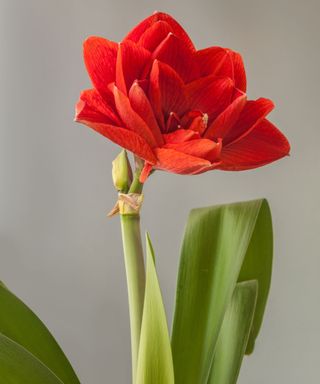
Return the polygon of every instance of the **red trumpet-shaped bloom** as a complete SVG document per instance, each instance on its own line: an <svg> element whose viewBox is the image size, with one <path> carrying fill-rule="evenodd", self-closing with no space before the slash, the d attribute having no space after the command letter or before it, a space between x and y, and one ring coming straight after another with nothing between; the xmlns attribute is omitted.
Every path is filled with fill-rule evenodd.
<svg viewBox="0 0 320 384"><path fill-rule="evenodd" d="M94 88L83 91L76 107L76 120L87 125L114 142L132 152L146 162L141 177L143 183L152 169L159 169L180 174L197 174L213 169L239 171L259 167L279 159L288 154L290 147L286 138L266 117L274 106L271 100L263 98L255 100L247 100L246 91L246 77L242 57L232 50L219 47L211 47L197 51L184 29L170 15L157 12L143 21L131 31L120 44L100 37L89 37L84 43L84 60Z"/></svg>

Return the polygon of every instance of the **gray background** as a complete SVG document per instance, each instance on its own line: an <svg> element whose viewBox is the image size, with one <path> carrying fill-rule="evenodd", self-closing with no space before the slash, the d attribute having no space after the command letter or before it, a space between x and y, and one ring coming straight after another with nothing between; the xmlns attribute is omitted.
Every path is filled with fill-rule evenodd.
<svg viewBox="0 0 320 384"><path fill-rule="evenodd" d="M116 197L111 182L111 161L119 151L117 147L86 127L72 123L74 104L81 90L90 85L82 60L82 41L89 35L100 35L119 41L137 22L157 9L171 13L184 25L198 47L221 45L240 51L244 56L248 75L250 99L262 96L273 98L277 107L270 117L288 137L292 145L291 157L258 170L242 173L213 172L194 177L157 173L148 181L145 189L146 199L143 211L143 227L150 231L158 259L158 269L168 315L171 319L180 240L188 211L193 207L267 196L272 206L275 234L275 257L272 289L263 327L254 355L244 361L239 384L319 383L319 327L320 321L319 298L319 147L319 75L320 61L319 38L319 1L243 0L188 1L73 0L0 0L0 113L1 117L0 184L0 278L36 311L54 333L74 365L83 383L130 383L130 361L127 299L118 218L106 219L106 213L113 205Z"/></svg>

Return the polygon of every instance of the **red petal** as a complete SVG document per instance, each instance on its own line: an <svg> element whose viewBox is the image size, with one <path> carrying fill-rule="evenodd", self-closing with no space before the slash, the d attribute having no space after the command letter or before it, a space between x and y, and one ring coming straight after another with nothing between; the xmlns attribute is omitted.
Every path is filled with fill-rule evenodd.
<svg viewBox="0 0 320 384"><path fill-rule="evenodd" d="M165 39L170 32L173 32L172 29L168 23L163 21L159 21L155 23L142 34L138 41L138 45L140 45L152 52L156 49L159 44Z"/></svg>
<svg viewBox="0 0 320 384"><path fill-rule="evenodd" d="M158 146L152 132L148 126L145 122L133 109L127 96L123 93L115 86L114 89L114 93L115 103L119 114L122 120L128 129L135 132L140 136L145 139L148 144L152 147Z"/></svg>
<svg viewBox="0 0 320 384"><path fill-rule="evenodd" d="M166 120L169 116L170 112L175 112L179 115L183 114L187 108L187 104L183 81L175 71L169 66L167 64L161 63L155 60L150 73L149 97L157 119L163 133L165 129L164 122L164 117Z"/></svg>
<svg viewBox="0 0 320 384"><path fill-rule="evenodd" d="M210 76L198 79L190 83L186 86L186 91L189 97L191 109L199 110L203 113L207 114L209 118L209 124L230 104L234 90L234 82L229 78L217 78L214 76Z"/></svg>
<svg viewBox="0 0 320 384"><path fill-rule="evenodd" d="M145 122L151 130L156 141L159 146L163 144L163 140L160 129L154 114L153 110L149 101L143 89L139 86L138 82L134 82L130 89L129 93L129 97L131 105L134 110Z"/></svg>
<svg viewBox="0 0 320 384"><path fill-rule="evenodd" d="M164 148L168 148L173 149L182 153L191 155L196 157L205 159L211 162L215 161L219 158L221 150L221 143L216 143L213 141L206 139L196 139L193 140L175 144L171 143L165 145Z"/></svg>
<svg viewBox="0 0 320 384"><path fill-rule="evenodd" d="M99 122L109 124L122 124L116 113L107 105L102 97L99 92L95 89L90 89L81 92L79 101L76 106L76 112L75 121L88 120L88 121Z"/></svg>
<svg viewBox="0 0 320 384"><path fill-rule="evenodd" d="M193 79L198 77L198 72L197 74L194 58L194 51L184 44L185 43L172 33L169 33L165 39L161 43L153 53L152 57L161 61L167 64L173 68L177 72L184 82L188 82Z"/></svg>
<svg viewBox="0 0 320 384"><path fill-rule="evenodd" d="M149 85L149 90L148 94L150 102L154 112L155 116L160 127L161 131L165 131L165 125L163 113L162 108L162 100L160 87L159 80L159 64L156 60L153 64L150 74Z"/></svg>
<svg viewBox="0 0 320 384"><path fill-rule="evenodd" d="M246 91L246 76L243 62L242 58L240 54L229 49L218 47L210 47L196 52L196 60L199 67L200 72L201 76L206 76L214 74L214 75L224 77L229 77L233 79L235 83L235 87L239 89L244 92Z"/></svg>
<svg viewBox="0 0 320 384"><path fill-rule="evenodd" d="M181 121L181 125L184 129L188 129L192 123L194 119L200 116L204 116L204 115L201 111L191 110L190 110L182 116Z"/></svg>
<svg viewBox="0 0 320 384"><path fill-rule="evenodd" d="M206 114L202 115L201 113L201 115L194 118L192 122L188 128L189 129L197 132L201 135L204 133L207 127L208 117Z"/></svg>
<svg viewBox="0 0 320 384"><path fill-rule="evenodd" d="M153 165L147 162L146 161L140 175L139 180L142 183L144 183L149 176L153 168Z"/></svg>
<svg viewBox="0 0 320 384"><path fill-rule="evenodd" d="M208 47L210 48L203 49L196 52L196 61L198 65L201 76L205 76L214 75L218 76L225 75L228 77L232 77L230 75L232 71L231 63L228 59L228 52L226 49L219 47ZM226 65L228 65L228 69L226 72Z"/></svg>
<svg viewBox="0 0 320 384"><path fill-rule="evenodd" d="M174 34L184 41L185 45L194 50L195 50L194 46L191 40L187 34L178 22L169 15L165 13L160 12L156 12L144 20L140 23L127 35L125 39L131 40L135 42L138 42L141 36L147 29L151 27L156 23L160 21L164 21L169 24Z"/></svg>
<svg viewBox="0 0 320 384"><path fill-rule="evenodd" d="M200 137L199 133L191 130L181 129L176 130L176 131L166 134L163 135L164 139L166 143L180 143L191 140L195 139L199 139Z"/></svg>
<svg viewBox="0 0 320 384"><path fill-rule="evenodd" d="M99 123L83 120L78 122L80 122L88 126L109 139L115 143L132 152L141 158L153 164L157 161L152 150L145 140L135 133L124 128L108 124Z"/></svg>
<svg viewBox="0 0 320 384"><path fill-rule="evenodd" d="M155 151L158 161L155 168L179 174L191 174L205 167L209 167L213 164L207 160L179 152L173 149L160 148L156 148Z"/></svg>
<svg viewBox="0 0 320 384"><path fill-rule="evenodd" d="M166 123L166 132L170 132L174 131L181 125L180 123L180 119L178 115L174 112L170 112L169 116Z"/></svg>
<svg viewBox="0 0 320 384"><path fill-rule="evenodd" d="M213 163L212 162L209 166L205 166L203 167L198 169L191 174L196 175L197 175L208 171L218 169L218 168L221 163L221 161L217 161Z"/></svg>
<svg viewBox="0 0 320 384"><path fill-rule="evenodd" d="M224 138L224 146L232 142L239 140L250 132L260 122L265 118L267 114L271 112L274 107L273 101L264 98L260 98L254 101L248 101L244 107L240 115L238 120L232 128Z"/></svg>
<svg viewBox="0 0 320 384"><path fill-rule="evenodd" d="M209 139L213 139L224 138L239 118L240 114L244 107L246 102L246 94L242 93L241 91L237 91L235 100L214 120L208 128L203 136Z"/></svg>
<svg viewBox="0 0 320 384"><path fill-rule="evenodd" d="M240 140L223 147L221 155L222 164L221 164L218 169L236 171L250 169L262 166L277 160L289 154L290 146L286 138L272 123L265 119L264 119L247 135Z"/></svg>
<svg viewBox="0 0 320 384"><path fill-rule="evenodd" d="M90 37L83 43L84 59L87 70L94 86L101 94L109 96L110 92L108 89L108 84L115 81L115 72L117 51L118 47L117 43L98 37Z"/></svg>
<svg viewBox="0 0 320 384"><path fill-rule="evenodd" d="M116 64L116 85L123 93L127 94L127 90L129 90L132 84L136 79L140 79L146 68L150 63L151 53L142 47L138 46L134 43L130 41L125 41L121 43L120 42L119 46Z"/></svg>
<svg viewBox="0 0 320 384"><path fill-rule="evenodd" d="M230 54L233 65L233 80L234 78L236 88L240 89L241 91L246 92L247 83L245 70L243 60L240 54L231 50L229 50L229 54Z"/></svg>

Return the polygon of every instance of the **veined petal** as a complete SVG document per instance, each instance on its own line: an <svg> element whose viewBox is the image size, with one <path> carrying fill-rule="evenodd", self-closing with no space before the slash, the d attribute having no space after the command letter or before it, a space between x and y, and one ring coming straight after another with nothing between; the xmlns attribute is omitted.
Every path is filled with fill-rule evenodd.
<svg viewBox="0 0 320 384"><path fill-rule="evenodd" d="M171 111L167 119L165 130L167 132L172 132L174 131L181 125L180 118L177 113Z"/></svg>
<svg viewBox="0 0 320 384"><path fill-rule="evenodd" d="M156 61L154 61L150 74L148 96L156 118L162 132L166 131L165 130L165 121L163 112L162 107L162 99L159 81L159 63Z"/></svg>
<svg viewBox="0 0 320 384"><path fill-rule="evenodd" d="M146 67L150 65L151 53L147 50L142 47L137 45L130 40L119 43L119 46L116 63L116 85L123 93L127 94L127 92L130 88L132 84L136 79L140 79L144 72Z"/></svg>
<svg viewBox="0 0 320 384"><path fill-rule="evenodd" d="M170 133L164 134L163 135L164 139L166 143L183 143L183 142L195 139L200 139L200 137L199 133L192 130L180 129L177 130Z"/></svg>
<svg viewBox="0 0 320 384"><path fill-rule="evenodd" d="M149 95L150 101L154 110L157 120L161 128L162 132L165 132L164 119L168 118L170 112L174 112L180 115L184 113L187 107L187 101L183 81L175 71L168 65L155 60L152 67L150 74Z"/></svg>
<svg viewBox="0 0 320 384"><path fill-rule="evenodd" d="M158 161L154 167L161 170L165 170L173 173L182 174L191 174L205 167L210 167L211 163L210 161L180 152L173 149L161 148L156 148L155 151Z"/></svg>
<svg viewBox="0 0 320 384"><path fill-rule="evenodd" d="M241 91L246 92L247 84L246 75L243 60L241 55L235 51L229 50L229 54L230 54L233 65L233 77L235 84L236 88L240 89Z"/></svg>
<svg viewBox="0 0 320 384"><path fill-rule="evenodd" d="M210 47L200 50L198 50L195 55L195 59L197 63L199 70L201 76L208 76L210 75L231 77L232 72L231 63L228 59L228 51L221 47ZM227 70L225 69L227 64Z"/></svg>
<svg viewBox="0 0 320 384"><path fill-rule="evenodd" d="M166 38L169 33L173 31L171 27L167 22L160 20L159 20L148 28L145 31L140 37L137 43L139 45L143 46L143 47L151 52L153 52L162 41Z"/></svg>
<svg viewBox="0 0 320 384"><path fill-rule="evenodd" d="M110 140L124 148L132 152L149 163L154 164L156 161L155 155L153 151L146 141L136 133L125 128L103 123L89 121L83 120L77 120L80 122L88 126L109 139Z"/></svg>
<svg viewBox="0 0 320 384"><path fill-rule="evenodd" d="M95 89L89 89L81 92L79 100L76 106L76 110L75 121L79 121L84 120L97 122L109 124L122 124L116 113L108 106L103 98L99 92Z"/></svg>
<svg viewBox="0 0 320 384"><path fill-rule="evenodd" d="M184 44L184 42L175 35L170 32L167 36L156 49L153 53L152 58L157 59L162 62L167 64L175 70L183 80L184 82L188 82L199 76L198 73L196 64L194 60L194 51Z"/></svg>
<svg viewBox="0 0 320 384"><path fill-rule="evenodd" d="M211 140L200 138L202 139L196 139L180 143L171 143L165 144L164 148L174 149L175 150L182 153L205 159L211 162L217 161L219 158L221 150L221 142L217 143Z"/></svg>
<svg viewBox="0 0 320 384"><path fill-rule="evenodd" d="M224 138L224 144L226 145L232 142L239 140L250 132L260 122L272 111L274 107L274 103L270 100L265 98L260 98L254 101L248 101L242 110L238 120L237 121Z"/></svg>
<svg viewBox="0 0 320 384"><path fill-rule="evenodd" d="M246 99L246 94L238 90L236 92L235 98L231 104L222 112L219 115L211 124L205 132L204 137L209 139L213 139L224 138L232 128L238 119L246 103L247 97Z"/></svg>
<svg viewBox="0 0 320 384"><path fill-rule="evenodd" d="M212 75L224 77L229 77L234 80L235 86L237 88L244 92L246 91L246 76L243 62L242 58L240 54L229 49L224 48L220 47L208 47L210 48L203 49L196 52L196 59L199 69L201 76L207 76Z"/></svg>
<svg viewBox="0 0 320 384"><path fill-rule="evenodd" d="M145 122L150 129L156 141L159 146L163 144L163 140L159 126L156 119L152 108L150 102L145 93L143 89L139 86L138 82L134 82L130 89L129 93L129 97L130 103L133 109Z"/></svg>
<svg viewBox="0 0 320 384"><path fill-rule="evenodd" d="M108 40L100 37L92 36L84 41L83 48L84 59L86 67L94 87L103 95L111 96L107 85L115 80L115 74L117 51L118 47L117 43Z"/></svg>
<svg viewBox="0 0 320 384"><path fill-rule="evenodd" d="M277 160L289 154L290 148L289 142L283 134L270 122L266 119L263 119L248 134L241 139L228 145L223 147L221 155L222 164L218 168L223 170L238 171L259 167Z"/></svg>
<svg viewBox="0 0 320 384"><path fill-rule="evenodd" d="M151 164L147 162L145 162L145 163L142 170L140 175L139 180L142 183L144 183L149 176L153 168L153 164Z"/></svg>
<svg viewBox="0 0 320 384"><path fill-rule="evenodd" d="M186 90L189 100L191 109L198 110L208 115L208 121L209 125L230 103L234 92L234 82L229 78L217 78L214 76L209 76L207 77L198 79L190 83L186 86Z"/></svg>
<svg viewBox="0 0 320 384"><path fill-rule="evenodd" d="M116 107L121 118L124 123L128 129L137 133L140 137L144 138L147 143L152 147L158 146L156 140L152 132L140 115L136 113L132 107L128 98L124 93L115 86L114 87L114 95Z"/></svg>
<svg viewBox="0 0 320 384"><path fill-rule="evenodd" d="M192 173L192 175L197 175L211 170L220 169L217 167L219 167L221 163L220 159L219 161L214 162L207 166L205 166L201 168L199 168Z"/></svg>
<svg viewBox="0 0 320 384"><path fill-rule="evenodd" d="M187 113L182 116L181 121L181 126L186 129L188 129L192 123L194 119L200 116L204 116L204 113L201 111L193 110L189 110Z"/></svg>
<svg viewBox="0 0 320 384"><path fill-rule="evenodd" d="M188 128L189 129L197 132L202 136L203 134L207 128L208 117L207 114L202 114L199 116L195 117Z"/></svg>
<svg viewBox="0 0 320 384"><path fill-rule="evenodd" d="M179 23L168 14L160 12L155 12L154 14L148 17L141 22L126 36L125 40L129 39L135 42L138 42L141 36L147 29L151 27L156 23L160 21L163 21L170 25L172 32L182 40L183 40L186 45L192 49L195 50L194 46L191 40L185 31Z"/></svg>

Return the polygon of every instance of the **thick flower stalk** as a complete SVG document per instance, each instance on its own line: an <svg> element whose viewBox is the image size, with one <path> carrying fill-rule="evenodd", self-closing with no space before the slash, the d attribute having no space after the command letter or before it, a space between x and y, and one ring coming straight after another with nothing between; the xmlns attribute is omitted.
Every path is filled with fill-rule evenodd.
<svg viewBox="0 0 320 384"><path fill-rule="evenodd" d="M214 169L239 171L259 167L281 158L289 153L289 144L284 136L266 117L275 105L268 99L247 100L246 89L246 77L242 57L232 50L215 46L200 50L196 49L187 34L177 22L169 15L157 12L143 21L129 33L123 41L119 44L101 37L89 37L84 44L84 55L85 63L93 84L94 88L82 92L76 108L76 120L85 124L144 160L145 164L139 180L144 182L152 169L159 169L180 174L197 174Z"/></svg>
<svg viewBox="0 0 320 384"><path fill-rule="evenodd" d="M143 186L139 181L139 177L141 170L140 160L136 162L136 171L133 179L131 166L125 150L123 150L112 163L112 171L113 183L119 194L118 200L115 206L109 214L111 216L117 213L120 213L121 228L123 243L123 248L126 272L128 292L130 321L131 337L132 365L132 375L133 383L136 383L136 370L138 357L142 318L143 314L145 283L145 277L144 256L141 238L140 223L140 210L143 200L142 190Z"/></svg>
<svg viewBox="0 0 320 384"><path fill-rule="evenodd" d="M127 279L130 318L131 340L132 364L132 375L133 383L135 383L139 346L144 299L145 277L144 258L140 230L140 218L139 213L126 214L122 212L120 213L121 221L121 226L123 242L123 248L125 259L125 263Z"/></svg>

